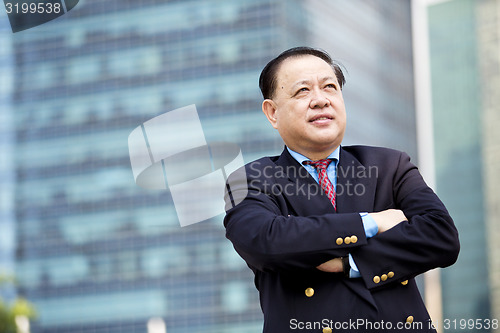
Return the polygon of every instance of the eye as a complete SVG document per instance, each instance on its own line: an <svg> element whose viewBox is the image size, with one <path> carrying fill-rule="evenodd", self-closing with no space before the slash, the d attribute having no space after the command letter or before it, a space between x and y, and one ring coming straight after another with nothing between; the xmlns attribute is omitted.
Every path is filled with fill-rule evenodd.
<svg viewBox="0 0 500 333"><path fill-rule="evenodd" d="M307 92L310 90L306 87L301 87L303 88L298 89L294 95L295 96L296 96L302 93Z"/></svg>
<svg viewBox="0 0 500 333"><path fill-rule="evenodd" d="M325 86L327 88L337 89L337 87L334 83L330 83Z"/></svg>

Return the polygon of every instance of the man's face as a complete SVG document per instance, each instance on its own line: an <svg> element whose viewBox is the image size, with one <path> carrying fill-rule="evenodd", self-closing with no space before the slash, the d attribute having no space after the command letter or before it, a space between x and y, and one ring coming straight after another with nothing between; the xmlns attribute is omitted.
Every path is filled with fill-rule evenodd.
<svg viewBox="0 0 500 333"><path fill-rule="evenodd" d="M272 126L278 130L286 145L291 149L311 159L325 158L339 146L343 138L346 124L346 116L345 107L341 90L332 67L322 59L311 55L302 56L289 58L283 61L277 72L277 85L272 100L268 99L263 102L262 108Z"/></svg>

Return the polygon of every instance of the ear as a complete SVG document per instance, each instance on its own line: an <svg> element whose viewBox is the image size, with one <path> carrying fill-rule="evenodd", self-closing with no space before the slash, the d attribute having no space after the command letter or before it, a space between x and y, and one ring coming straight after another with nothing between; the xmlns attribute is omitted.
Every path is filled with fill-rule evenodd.
<svg viewBox="0 0 500 333"><path fill-rule="evenodd" d="M268 120L275 129L277 128L277 115L276 117L277 108L276 104L270 99L265 99L262 104L262 110L266 116Z"/></svg>

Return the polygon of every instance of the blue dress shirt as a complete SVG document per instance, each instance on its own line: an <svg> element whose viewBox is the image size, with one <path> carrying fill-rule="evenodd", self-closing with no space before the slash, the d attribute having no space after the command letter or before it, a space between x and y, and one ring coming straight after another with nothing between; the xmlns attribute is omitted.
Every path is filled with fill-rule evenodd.
<svg viewBox="0 0 500 333"><path fill-rule="evenodd" d="M336 190L337 180L337 167L340 157L340 145L336 150L329 155L328 158L334 160L327 166L327 175L330 181ZM364 228L366 237L370 238L376 235L378 231L378 227L374 219L366 212L359 213L360 214ZM287 147L288 150L292 157L300 163L309 173L315 180L317 182L319 182L318 177L318 173L315 167L311 165L304 165L303 162L306 161L310 161L310 159L292 150ZM350 253L349 256L349 262L351 267L350 274L350 278L356 278L361 276L357 267Z"/></svg>

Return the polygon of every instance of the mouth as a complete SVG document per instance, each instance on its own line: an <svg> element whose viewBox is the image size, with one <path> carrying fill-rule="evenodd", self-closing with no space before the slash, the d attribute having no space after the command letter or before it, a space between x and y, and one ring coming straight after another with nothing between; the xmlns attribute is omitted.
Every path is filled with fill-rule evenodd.
<svg viewBox="0 0 500 333"><path fill-rule="evenodd" d="M316 115L309 120L309 122L314 123L325 123L330 121L334 119L333 116L326 114L320 114Z"/></svg>

